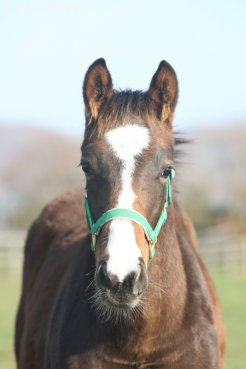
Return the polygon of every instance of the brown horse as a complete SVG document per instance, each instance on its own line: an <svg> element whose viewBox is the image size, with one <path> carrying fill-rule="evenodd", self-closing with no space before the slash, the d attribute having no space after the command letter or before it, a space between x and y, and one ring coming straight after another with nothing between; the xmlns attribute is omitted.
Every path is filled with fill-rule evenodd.
<svg viewBox="0 0 246 369"><path fill-rule="evenodd" d="M112 369L148 368L183 369L222 369L224 360L224 341L223 324L217 298L209 276L200 258L195 234L192 224L177 202L174 195L171 203L171 186L175 164L174 158L175 142L172 131L173 115L178 95L178 82L173 68L163 60L152 79L148 92L113 90L111 77L104 60L100 59L92 64L87 72L83 88L86 116L86 126L82 150L81 164L86 176L86 201L88 224L93 237L89 233L82 201L82 191L78 190L62 195L51 202L32 225L26 241L22 292L16 326L16 356L19 369ZM101 223L95 232L94 220Z"/></svg>

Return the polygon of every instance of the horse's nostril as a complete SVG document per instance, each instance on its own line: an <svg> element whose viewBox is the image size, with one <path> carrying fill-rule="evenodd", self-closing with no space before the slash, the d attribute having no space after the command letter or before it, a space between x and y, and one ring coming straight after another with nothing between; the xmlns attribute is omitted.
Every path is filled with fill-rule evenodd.
<svg viewBox="0 0 246 369"><path fill-rule="evenodd" d="M122 300L128 296L133 296L137 297L142 294L147 285L147 273L146 268L143 262L141 260L136 271L132 271L125 277L123 281L119 281L118 277L110 273L108 269L107 261L103 261L99 264L96 276L96 282L97 286L102 290L110 290L110 293L113 294L115 299Z"/></svg>
<svg viewBox="0 0 246 369"><path fill-rule="evenodd" d="M108 270L108 265L107 261L102 261L99 266L98 268L96 280L97 284L98 287L104 289L109 289L111 290L116 287L119 283L117 276L111 274Z"/></svg>
<svg viewBox="0 0 246 369"><path fill-rule="evenodd" d="M107 271L107 263L106 261L102 261L98 268L97 275L97 283L99 287L104 288L111 288L112 286L112 284Z"/></svg>
<svg viewBox="0 0 246 369"><path fill-rule="evenodd" d="M139 267L140 267L140 271L139 272L136 276L136 277L133 289L133 293L136 295L141 295L146 287L147 287L147 273L146 268L143 262L141 260Z"/></svg>

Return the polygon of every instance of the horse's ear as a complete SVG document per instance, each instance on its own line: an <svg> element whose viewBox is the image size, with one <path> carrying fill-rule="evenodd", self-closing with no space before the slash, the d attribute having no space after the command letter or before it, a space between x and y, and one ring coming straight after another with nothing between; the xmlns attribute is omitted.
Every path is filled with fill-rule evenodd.
<svg viewBox="0 0 246 369"><path fill-rule="evenodd" d="M155 103L157 111L158 118L168 123L172 121L173 113L177 103L178 95L178 82L175 71L170 64L163 60L160 63L158 68L151 81L148 93L151 98Z"/></svg>
<svg viewBox="0 0 246 369"><path fill-rule="evenodd" d="M112 81L111 76L107 68L105 60L101 58L95 61L89 68L85 76L83 87L83 94L85 106L85 111L87 123L90 122L91 118L96 118L98 114L100 107L111 97L113 92L112 85Z"/></svg>

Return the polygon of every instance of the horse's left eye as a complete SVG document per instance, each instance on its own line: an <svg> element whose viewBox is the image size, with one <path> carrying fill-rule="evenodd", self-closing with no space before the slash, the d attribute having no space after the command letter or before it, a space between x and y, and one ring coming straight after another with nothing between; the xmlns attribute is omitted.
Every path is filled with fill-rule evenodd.
<svg viewBox="0 0 246 369"><path fill-rule="evenodd" d="M84 170L85 175L89 176L92 175L93 171L92 167L91 166L88 162L81 161L81 165L83 172Z"/></svg>
<svg viewBox="0 0 246 369"><path fill-rule="evenodd" d="M162 177L166 178L170 175L171 175L173 167L172 166L168 166L163 170L162 175Z"/></svg>

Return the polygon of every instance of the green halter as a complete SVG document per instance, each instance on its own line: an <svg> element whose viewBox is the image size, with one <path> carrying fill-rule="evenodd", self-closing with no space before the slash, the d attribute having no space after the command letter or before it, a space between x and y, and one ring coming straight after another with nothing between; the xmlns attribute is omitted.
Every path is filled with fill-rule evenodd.
<svg viewBox="0 0 246 369"><path fill-rule="evenodd" d="M166 192L165 203L162 211L158 220L155 228L153 229L145 217L135 210L122 208L115 208L111 209L106 212L95 222L94 221L91 212L87 196L87 191L85 191L84 205L85 207L88 227L92 236L92 240L91 247L93 252L95 251L96 239L103 225L108 222L117 219L125 220L129 220L134 222L138 224L142 227L149 242L150 254L150 259L154 258L155 250L155 245L157 241L158 236L162 226L167 220L167 209L170 204L172 199L171 190L171 182L175 175L175 170L172 168L171 173L167 178L166 187Z"/></svg>

